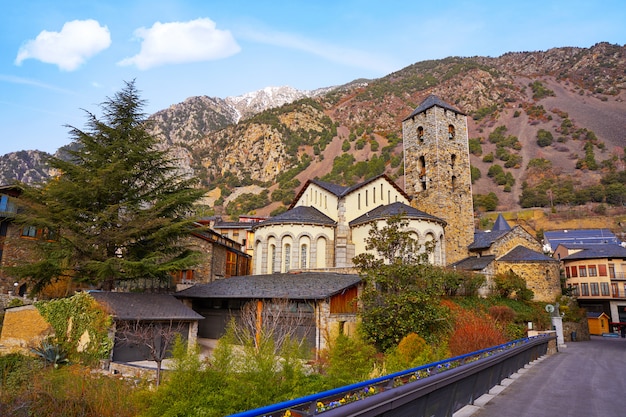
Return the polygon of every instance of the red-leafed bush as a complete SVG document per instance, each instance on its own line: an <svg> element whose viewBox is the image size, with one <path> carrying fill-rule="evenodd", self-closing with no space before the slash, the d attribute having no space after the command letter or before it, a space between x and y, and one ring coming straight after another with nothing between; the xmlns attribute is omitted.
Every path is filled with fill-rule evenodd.
<svg viewBox="0 0 626 417"><path fill-rule="evenodd" d="M466 311L456 317L455 324L455 328L448 342L448 347L453 357L504 343L506 339L502 331L498 329L495 322L491 317L477 314L472 312Z"/></svg>

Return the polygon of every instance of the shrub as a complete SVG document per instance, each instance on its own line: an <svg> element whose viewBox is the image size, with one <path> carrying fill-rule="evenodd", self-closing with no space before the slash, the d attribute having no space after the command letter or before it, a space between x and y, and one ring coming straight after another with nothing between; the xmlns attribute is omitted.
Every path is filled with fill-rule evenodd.
<svg viewBox="0 0 626 417"><path fill-rule="evenodd" d="M502 331L497 328L493 320L487 316L480 315L470 311L465 311L461 314L458 314L455 321L455 328L448 342L448 347L452 356L457 356L505 343L506 339Z"/></svg>
<svg viewBox="0 0 626 417"><path fill-rule="evenodd" d="M390 373L397 372L429 363L435 362L439 359L431 346L421 337L415 333L408 333L400 342L400 343L387 354L385 360L385 367L386 373Z"/></svg>
<svg viewBox="0 0 626 417"><path fill-rule="evenodd" d="M344 334L340 334L333 342L328 353L329 363L327 374L331 385L337 387L369 379L375 367L376 361L376 348L366 342L358 336L350 337Z"/></svg>

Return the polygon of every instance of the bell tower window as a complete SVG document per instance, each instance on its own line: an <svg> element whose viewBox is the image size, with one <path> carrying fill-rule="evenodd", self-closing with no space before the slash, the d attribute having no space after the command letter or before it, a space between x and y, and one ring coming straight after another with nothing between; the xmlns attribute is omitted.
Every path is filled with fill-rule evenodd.
<svg viewBox="0 0 626 417"><path fill-rule="evenodd" d="M424 130L422 126L419 126L417 129L417 137L420 142L423 142L424 140Z"/></svg>
<svg viewBox="0 0 626 417"><path fill-rule="evenodd" d="M455 129L453 125L451 123L448 127L448 137L451 141L452 140L455 138Z"/></svg>

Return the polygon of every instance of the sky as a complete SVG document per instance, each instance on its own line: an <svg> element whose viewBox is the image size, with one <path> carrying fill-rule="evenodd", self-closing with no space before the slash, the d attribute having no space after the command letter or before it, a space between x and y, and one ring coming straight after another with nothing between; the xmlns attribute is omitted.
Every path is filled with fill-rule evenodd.
<svg viewBox="0 0 626 417"><path fill-rule="evenodd" d="M359 78L379 78L417 62L454 56L499 56L507 52L538 51L567 46L588 48L599 42L624 45L626 41L626 8L622 0L590 1L525 0L520 2L447 0L442 2L383 0L248 1L244 0L92 0L88 1L46 0L3 1L0 17L0 155L16 151L37 149L51 153L70 142L69 126L85 128L87 111L100 117L101 103L123 88L124 82L134 80L146 104L144 110L148 115L193 96L229 97L271 86L288 86L305 90L344 84Z"/></svg>

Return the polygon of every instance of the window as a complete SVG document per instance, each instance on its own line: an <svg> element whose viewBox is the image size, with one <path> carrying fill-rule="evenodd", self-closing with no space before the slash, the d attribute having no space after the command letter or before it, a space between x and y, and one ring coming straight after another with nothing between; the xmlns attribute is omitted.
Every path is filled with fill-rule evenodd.
<svg viewBox="0 0 626 417"><path fill-rule="evenodd" d="M291 245L289 244L285 244L284 249L285 252L284 257L284 271L287 272L290 270L290 265Z"/></svg>
<svg viewBox="0 0 626 417"><path fill-rule="evenodd" d="M301 269L305 269L307 268L307 264L308 248L306 244L301 245L300 265Z"/></svg>
<svg viewBox="0 0 626 417"><path fill-rule="evenodd" d="M596 277L597 275L597 270L595 265L589 265L588 267L589 277Z"/></svg>
<svg viewBox="0 0 626 417"><path fill-rule="evenodd" d="M607 276L607 269L605 264L600 264L602 265L598 265L599 276Z"/></svg>
<svg viewBox="0 0 626 417"><path fill-rule="evenodd" d="M453 125L451 123L448 127L448 137L450 140L454 139L455 135L455 129Z"/></svg>
<svg viewBox="0 0 626 417"><path fill-rule="evenodd" d="M357 194L358 204L358 208L360 211L361 207L361 197L360 193Z"/></svg>
<svg viewBox="0 0 626 417"><path fill-rule="evenodd" d="M601 285L601 292L602 296L608 296L610 295L609 290L609 285L607 282L603 282L599 285Z"/></svg>
<svg viewBox="0 0 626 417"><path fill-rule="evenodd" d="M226 260L226 276L229 277L236 276L237 274L237 257L235 253L233 252L228 251L227 253Z"/></svg>
<svg viewBox="0 0 626 417"><path fill-rule="evenodd" d="M417 129L417 136L419 141L422 142L423 142L424 138L424 130L422 126L419 126Z"/></svg>
<svg viewBox="0 0 626 417"><path fill-rule="evenodd" d="M587 283L582 283L581 286L581 296L589 296L589 288Z"/></svg>
<svg viewBox="0 0 626 417"><path fill-rule="evenodd" d="M270 245L270 257L269 255L270 264L268 270L270 274L275 272L276 251L276 246L274 244Z"/></svg>
<svg viewBox="0 0 626 417"><path fill-rule="evenodd" d="M619 288L617 283L611 283L612 295L614 297L618 297L619 295Z"/></svg>
<svg viewBox="0 0 626 417"><path fill-rule="evenodd" d="M571 267L567 266L565 267L566 277L566 278L570 278L571 277L570 272L570 268Z"/></svg>
<svg viewBox="0 0 626 417"><path fill-rule="evenodd" d="M579 269L579 276L581 277L585 277L587 276L586 272L586 268L585 266L581 266L577 269Z"/></svg>
<svg viewBox="0 0 626 417"><path fill-rule="evenodd" d="M616 278L615 272L615 268L614 264L609 264L608 267L609 273L609 277L612 279Z"/></svg>
<svg viewBox="0 0 626 417"><path fill-rule="evenodd" d="M599 296L599 286L597 282L595 282L590 284L591 290L591 295L594 296Z"/></svg>
<svg viewBox="0 0 626 417"><path fill-rule="evenodd" d="M578 296L579 294L579 285L577 284L573 284L572 289L572 295L574 296Z"/></svg>
<svg viewBox="0 0 626 417"><path fill-rule="evenodd" d="M28 237L35 238L37 235L37 228L34 226L25 226L22 230L22 236L24 237Z"/></svg>
<svg viewBox="0 0 626 417"><path fill-rule="evenodd" d="M576 277L578 277L577 268L576 266L572 266L571 269L571 276L575 278Z"/></svg>

